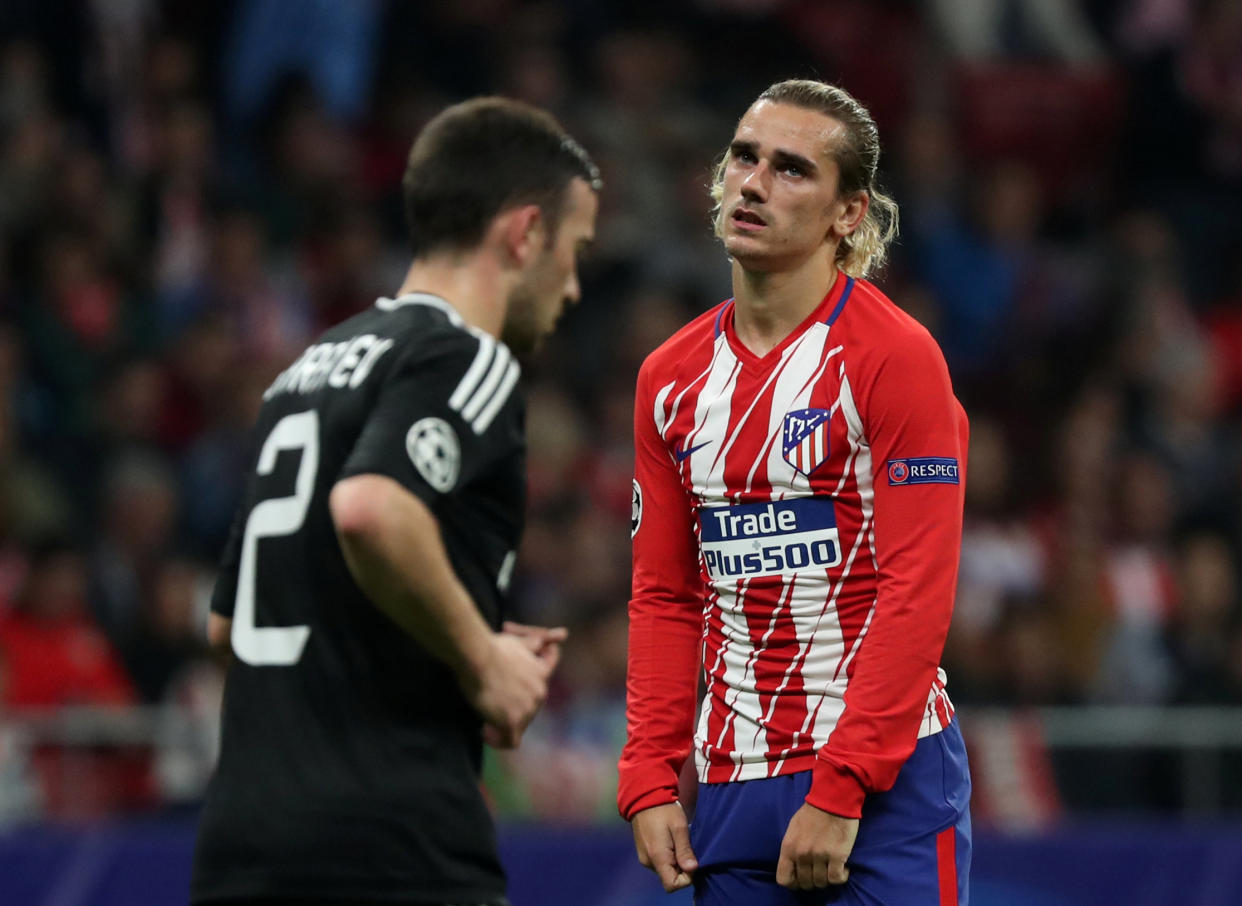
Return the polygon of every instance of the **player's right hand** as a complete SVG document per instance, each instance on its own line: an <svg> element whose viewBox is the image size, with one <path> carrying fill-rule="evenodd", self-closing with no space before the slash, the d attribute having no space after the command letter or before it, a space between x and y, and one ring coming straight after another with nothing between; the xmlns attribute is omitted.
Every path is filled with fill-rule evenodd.
<svg viewBox="0 0 1242 906"><path fill-rule="evenodd" d="M489 640L487 656L471 675L462 678L462 685L468 699L485 720L485 739L491 746L510 749L518 745L522 734L546 698L548 678L555 663L534 653L525 640L513 634L494 633Z"/></svg>
<svg viewBox="0 0 1242 906"><path fill-rule="evenodd" d="M690 843L688 824L681 803L675 802L639 811L632 819L632 826L638 858L641 864L657 874L666 892L672 892L689 886L698 864Z"/></svg>

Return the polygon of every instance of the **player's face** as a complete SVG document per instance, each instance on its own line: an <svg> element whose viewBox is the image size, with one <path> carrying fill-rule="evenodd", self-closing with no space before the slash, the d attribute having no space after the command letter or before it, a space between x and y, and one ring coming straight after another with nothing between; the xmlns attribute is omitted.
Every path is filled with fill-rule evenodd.
<svg viewBox="0 0 1242 906"><path fill-rule="evenodd" d="M722 236L728 253L746 270L772 272L794 269L812 256L830 249L837 238L847 210L846 200L838 197L839 169L830 154L844 127L837 120L818 112L792 105L762 100L754 104L741 119L732 142L724 172L721 217Z"/></svg>
<svg viewBox="0 0 1242 906"><path fill-rule="evenodd" d="M570 184L568 197L555 239L543 249L531 263L523 279L511 297L501 339L517 353L525 353L537 348L543 339L553 331L566 306L577 302L581 296L577 270L579 257L593 239L599 198L586 181L575 178Z"/></svg>

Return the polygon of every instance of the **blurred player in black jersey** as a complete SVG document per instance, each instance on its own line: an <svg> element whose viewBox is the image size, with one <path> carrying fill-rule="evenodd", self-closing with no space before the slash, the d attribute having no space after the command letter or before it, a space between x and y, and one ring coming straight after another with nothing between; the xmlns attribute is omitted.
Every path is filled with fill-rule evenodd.
<svg viewBox="0 0 1242 906"><path fill-rule="evenodd" d="M478 785L483 741L513 747L543 700L565 631L505 624L506 597L525 511L524 412L517 357L533 349L579 293L576 258L593 236L600 178L592 161L548 114L515 102L492 98L458 104L435 117L414 143L403 182L414 260L399 293L328 331L283 372L266 391L256 433L257 459L214 594L208 634L235 654L226 685L221 756L203 811L192 884L194 904L504 904L505 878L496 853L494 829Z"/></svg>

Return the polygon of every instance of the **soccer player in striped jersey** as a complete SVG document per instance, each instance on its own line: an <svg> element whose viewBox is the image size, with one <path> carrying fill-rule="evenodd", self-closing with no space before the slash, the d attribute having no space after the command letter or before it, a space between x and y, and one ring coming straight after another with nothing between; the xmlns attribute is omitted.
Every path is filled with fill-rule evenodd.
<svg viewBox="0 0 1242 906"><path fill-rule="evenodd" d="M505 886L492 823L478 785L483 742L513 747L543 700L565 631L505 624L507 593L525 512L524 414L518 359L551 330L565 305L578 299L577 256L593 235L599 184L596 166L551 116L524 104L492 98L452 106L429 123L413 145L403 183L414 258L401 290L330 330L282 373L266 391L257 426L258 456L215 589L208 633L235 655L226 681L221 754L202 817L190 897L197 904L504 904Z"/></svg>
<svg viewBox="0 0 1242 906"><path fill-rule="evenodd" d="M968 427L939 349L929 333L863 278L881 263L897 225L897 206L876 189L879 135L867 110L839 87L799 79L772 85L744 114L713 181L717 230L732 261L734 297L689 323L647 358L637 382L627 741L619 765L619 809L632 823L639 858L671 891L692 884L701 906L787 904L966 904L970 848L969 778L964 747L938 664L950 620L959 554ZM692 826L679 801L679 773L692 748L699 785ZM699 674L707 685L696 723L694 714Z"/></svg>

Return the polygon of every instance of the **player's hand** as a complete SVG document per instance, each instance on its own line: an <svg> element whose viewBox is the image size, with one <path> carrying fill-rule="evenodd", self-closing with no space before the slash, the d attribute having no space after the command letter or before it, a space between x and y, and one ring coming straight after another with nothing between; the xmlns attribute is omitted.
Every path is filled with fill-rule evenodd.
<svg viewBox="0 0 1242 906"><path fill-rule="evenodd" d="M783 839L775 879L781 886L806 890L845 883L850 873L846 865L857 835L859 820L830 814L805 802L790 821Z"/></svg>
<svg viewBox="0 0 1242 906"><path fill-rule="evenodd" d="M561 647L568 637L568 630L564 627L545 627L518 623L511 621L504 621L501 632L521 638L534 654L548 665L549 673L553 671L559 662Z"/></svg>
<svg viewBox="0 0 1242 906"><path fill-rule="evenodd" d="M672 892L687 887L698 864L690 844L688 824L681 804L676 802L646 809L637 813L631 821L638 858L641 864L657 874L666 892Z"/></svg>
<svg viewBox="0 0 1242 906"><path fill-rule="evenodd" d="M501 632L493 635L489 640L488 655L473 673L462 677L461 684L468 699L492 729L485 731L485 740L494 747L509 748L517 746L525 729L545 700L547 693L547 681L552 669L548 661L535 654L526 640L515 635Z"/></svg>
<svg viewBox="0 0 1242 906"><path fill-rule="evenodd" d="M562 643L568 638L568 630L564 627L544 627L505 621L502 627L502 632L520 639L545 665L550 675L559 662ZM485 724L483 728L483 739L486 744L494 748L515 748L520 741L520 734L515 735L492 724Z"/></svg>

